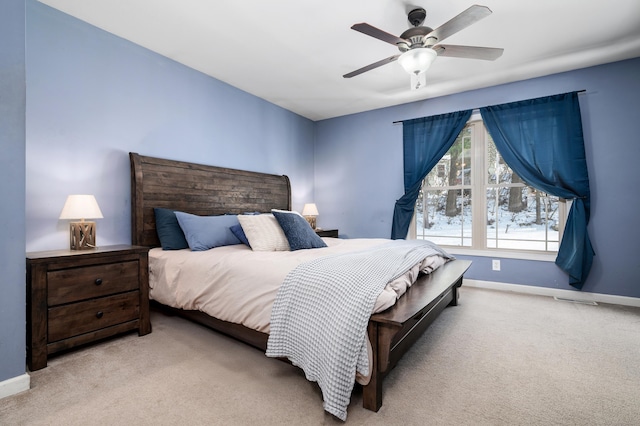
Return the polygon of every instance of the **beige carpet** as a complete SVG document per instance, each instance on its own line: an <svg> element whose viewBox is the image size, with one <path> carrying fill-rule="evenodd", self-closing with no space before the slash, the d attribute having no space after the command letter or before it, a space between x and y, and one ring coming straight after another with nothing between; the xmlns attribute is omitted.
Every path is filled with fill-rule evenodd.
<svg viewBox="0 0 640 426"><path fill-rule="evenodd" d="M459 306L447 308L386 379L382 407L378 414L362 409L360 389L354 391L346 425L640 425L640 309L602 304L595 306L556 301L550 298L463 287ZM51 358L47 368L31 373L32 390L0 400L0 425L330 425L343 423L322 411L321 393L315 384L308 382L300 370L282 362L266 358L260 351L185 320L152 312L153 333L142 338L132 334Z"/></svg>

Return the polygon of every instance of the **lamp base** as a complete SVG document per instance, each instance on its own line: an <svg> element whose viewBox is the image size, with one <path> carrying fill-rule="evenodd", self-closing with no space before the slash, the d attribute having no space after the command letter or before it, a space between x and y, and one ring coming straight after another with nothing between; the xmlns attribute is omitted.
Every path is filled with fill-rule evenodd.
<svg viewBox="0 0 640 426"><path fill-rule="evenodd" d="M317 229L316 228L316 217L314 216L304 216L304 217L307 221L313 230Z"/></svg>
<svg viewBox="0 0 640 426"><path fill-rule="evenodd" d="M70 222L70 250L88 250L96 248L96 222L84 221L82 222Z"/></svg>

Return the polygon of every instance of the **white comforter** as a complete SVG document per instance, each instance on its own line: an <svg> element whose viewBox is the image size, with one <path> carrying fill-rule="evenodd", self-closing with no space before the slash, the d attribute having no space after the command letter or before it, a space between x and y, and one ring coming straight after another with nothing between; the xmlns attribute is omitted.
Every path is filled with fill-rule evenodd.
<svg viewBox="0 0 640 426"><path fill-rule="evenodd" d="M324 238L328 247L324 248L286 252L263 252L253 251L244 245L225 246L205 251L195 252L188 250L164 251L160 248L151 249L149 256L150 284L150 297L164 305L187 310L198 310L225 321L239 324L268 334L272 307L278 290L288 273L301 263L323 256L360 250L387 243L387 239L346 239ZM372 313L379 312L392 306L395 302L415 280L421 270L428 273L442 265L445 261L441 256L429 256L421 264L416 265L403 276L388 284L377 299Z"/></svg>

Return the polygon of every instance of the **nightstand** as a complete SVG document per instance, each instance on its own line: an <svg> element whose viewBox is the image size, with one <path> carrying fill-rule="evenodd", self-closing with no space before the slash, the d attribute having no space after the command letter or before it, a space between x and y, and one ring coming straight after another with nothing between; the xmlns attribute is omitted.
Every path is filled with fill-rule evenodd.
<svg viewBox="0 0 640 426"><path fill-rule="evenodd" d="M48 355L136 329L141 337L151 332L148 290L148 247L117 245L100 247L92 250L60 250L26 253L27 279L27 363L31 371L46 367Z"/></svg>
<svg viewBox="0 0 640 426"><path fill-rule="evenodd" d="M329 237L338 238L339 234L338 229L332 229L326 230L320 229L316 229L315 231L318 236L323 237Z"/></svg>

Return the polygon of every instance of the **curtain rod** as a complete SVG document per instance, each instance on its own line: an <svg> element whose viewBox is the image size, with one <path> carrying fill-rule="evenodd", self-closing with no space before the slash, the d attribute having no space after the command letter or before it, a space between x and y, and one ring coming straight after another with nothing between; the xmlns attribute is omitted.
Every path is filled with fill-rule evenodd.
<svg viewBox="0 0 640 426"><path fill-rule="evenodd" d="M568 93L581 93L586 92L586 89L581 89L583 90L579 90L570 92L565 92ZM401 123L404 121L410 120L411 119L407 119L405 120L400 120L392 122L392 124L396 124ZM479 110L480 108L481 107L471 108L472 111ZM554 95L547 95L550 96L556 96ZM537 98L533 98L531 99L535 99ZM513 102L517 102L519 101L515 101Z"/></svg>

